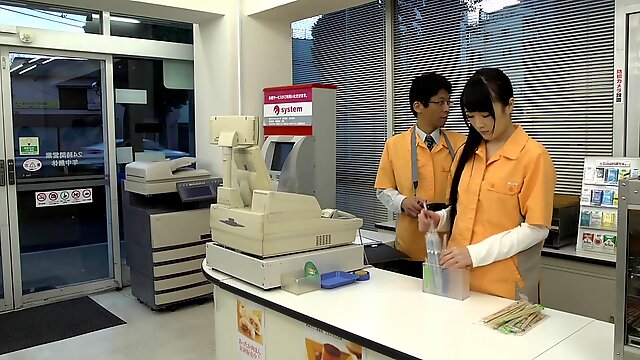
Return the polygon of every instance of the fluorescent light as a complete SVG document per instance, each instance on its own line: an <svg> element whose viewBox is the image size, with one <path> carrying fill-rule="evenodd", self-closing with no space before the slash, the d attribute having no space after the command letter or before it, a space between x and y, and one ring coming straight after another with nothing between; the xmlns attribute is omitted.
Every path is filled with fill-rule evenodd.
<svg viewBox="0 0 640 360"><path fill-rule="evenodd" d="M29 59L28 63L32 63L42 58L43 57L37 56L33 57L30 61Z"/></svg>
<svg viewBox="0 0 640 360"><path fill-rule="evenodd" d="M62 57L57 57L54 59L61 60L65 60L82 61L86 61L89 59L83 58L78 58Z"/></svg>
<svg viewBox="0 0 640 360"><path fill-rule="evenodd" d="M33 65L19 72L19 75L21 75L37 67L37 65Z"/></svg>
<svg viewBox="0 0 640 360"><path fill-rule="evenodd" d="M64 60L81 61L85 61L89 60L85 58L81 58L63 57L52 57L42 62L42 64L46 64L52 61L57 60Z"/></svg>
<svg viewBox="0 0 640 360"><path fill-rule="evenodd" d="M130 18L126 18L122 17L112 16L110 19L113 21L122 22L126 23L139 24L140 22L139 20Z"/></svg>
<svg viewBox="0 0 640 360"><path fill-rule="evenodd" d="M113 16L112 17L111 15L110 20L115 21L127 23L138 24L140 23L140 21L136 19L123 17ZM92 14L92 16L94 19L98 19L100 16L97 14Z"/></svg>
<svg viewBox="0 0 640 360"><path fill-rule="evenodd" d="M21 64L16 67L12 69L10 69L10 72L12 72L23 67L23 64Z"/></svg>

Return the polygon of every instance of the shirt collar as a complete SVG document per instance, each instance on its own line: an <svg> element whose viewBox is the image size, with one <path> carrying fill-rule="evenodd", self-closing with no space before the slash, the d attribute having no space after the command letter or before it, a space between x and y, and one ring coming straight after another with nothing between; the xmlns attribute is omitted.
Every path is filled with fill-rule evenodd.
<svg viewBox="0 0 640 360"><path fill-rule="evenodd" d="M516 125L516 128L514 132L507 141L504 146L500 154L511 159L517 159L520 154L528 141L530 139L528 135L520 125Z"/></svg>
<svg viewBox="0 0 640 360"><path fill-rule="evenodd" d="M435 141L436 144L438 144L440 139L441 132L439 128L436 128L431 134L431 135ZM424 140L427 134L423 131L416 125L415 126L416 134L424 143Z"/></svg>
<svg viewBox="0 0 640 360"><path fill-rule="evenodd" d="M505 157L514 160L518 158L524 147L530 138L528 135L520 125L515 125L515 130L507 140L501 149L497 153L496 155ZM480 155L484 155L485 146L480 146L477 152Z"/></svg>

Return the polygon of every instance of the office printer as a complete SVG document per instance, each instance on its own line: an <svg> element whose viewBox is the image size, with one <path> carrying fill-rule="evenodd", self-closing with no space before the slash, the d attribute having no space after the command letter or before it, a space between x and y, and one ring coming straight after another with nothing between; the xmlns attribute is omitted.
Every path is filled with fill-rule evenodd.
<svg viewBox="0 0 640 360"><path fill-rule="evenodd" d="M154 310L173 306L184 301L212 296L212 287L200 271L201 263L205 256L205 242L210 241L209 216L209 207L217 202L217 189L222 180L217 178L212 178L208 171L190 168L196 163L196 158L180 158L180 159L156 162L132 162L125 167L125 184L123 194L123 210L124 234L126 246L126 261L130 269L132 294Z"/></svg>
<svg viewBox="0 0 640 360"><path fill-rule="evenodd" d="M177 183L193 180L202 180L209 179L210 175L208 171L200 169L195 169L188 167L196 163L196 159L192 157L183 157L178 159L155 162L148 162L140 161L127 164L125 170L126 177L125 184L125 190L144 195L148 195L175 192Z"/></svg>

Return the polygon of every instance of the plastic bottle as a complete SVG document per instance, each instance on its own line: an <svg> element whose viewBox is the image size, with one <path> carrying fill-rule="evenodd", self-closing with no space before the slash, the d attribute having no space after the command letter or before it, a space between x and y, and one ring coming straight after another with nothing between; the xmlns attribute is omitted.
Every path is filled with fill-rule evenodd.
<svg viewBox="0 0 640 360"><path fill-rule="evenodd" d="M427 263L433 276L433 283L434 289L438 292L442 292L442 270L439 264L442 250L442 242L436 230L436 227L432 220L429 231L425 235Z"/></svg>

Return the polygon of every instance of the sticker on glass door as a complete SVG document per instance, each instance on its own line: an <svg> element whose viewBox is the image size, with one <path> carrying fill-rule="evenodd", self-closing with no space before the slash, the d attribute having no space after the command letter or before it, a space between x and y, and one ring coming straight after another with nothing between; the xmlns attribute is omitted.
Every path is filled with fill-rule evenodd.
<svg viewBox="0 0 640 360"><path fill-rule="evenodd" d="M62 190L38 192L35 193L36 207L45 207L67 205L72 205L92 202L92 189L88 188L86 189L78 189Z"/></svg>
<svg viewBox="0 0 640 360"><path fill-rule="evenodd" d="M42 167L42 163L40 160L36 159L28 159L24 161L23 166L24 169L29 172L34 172L40 170Z"/></svg>
<svg viewBox="0 0 640 360"><path fill-rule="evenodd" d="M28 156L39 155L39 137L19 137L19 156Z"/></svg>

